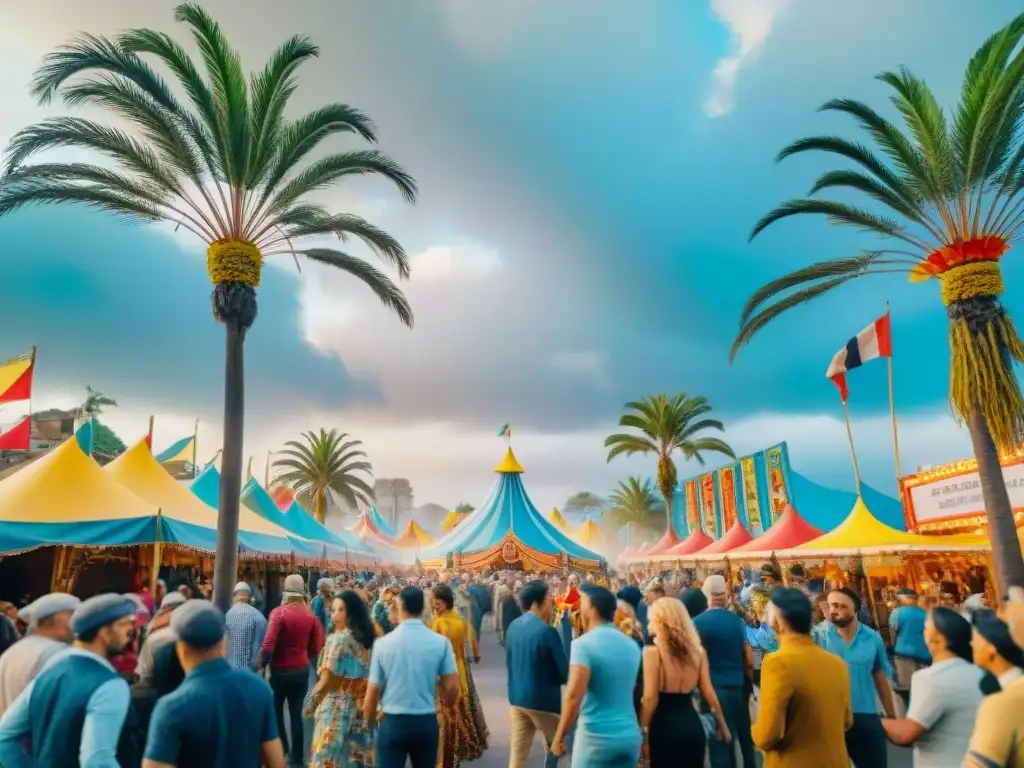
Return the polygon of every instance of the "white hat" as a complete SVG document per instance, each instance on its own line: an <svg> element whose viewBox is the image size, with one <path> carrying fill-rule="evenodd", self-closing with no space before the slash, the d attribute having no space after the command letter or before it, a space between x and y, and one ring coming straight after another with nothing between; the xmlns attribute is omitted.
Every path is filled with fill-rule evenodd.
<svg viewBox="0 0 1024 768"><path fill-rule="evenodd" d="M706 597L719 596L727 594L727 588L725 578L719 574L712 574L703 581L702 590Z"/></svg>
<svg viewBox="0 0 1024 768"><path fill-rule="evenodd" d="M239 581L235 586L233 590L232 594L246 593L250 595L252 594L252 590L249 584L244 581Z"/></svg>
<svg viewBox="0 0 1024 768"><path fill-rule="evenodd" d="M34 626L39 622L65 611L72 612L81 604L81 600L73 595L61 592L55 592L43 596L28 605L24 606L18 613L18 618L25 623Z"/></svg>

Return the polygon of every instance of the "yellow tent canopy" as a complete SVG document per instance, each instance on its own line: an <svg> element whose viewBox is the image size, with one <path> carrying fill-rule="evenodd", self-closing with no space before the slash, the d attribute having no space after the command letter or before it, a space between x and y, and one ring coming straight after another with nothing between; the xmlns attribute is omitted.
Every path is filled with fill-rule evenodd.
<svg viewBox="0 0 1024 768"><path fill-rule="evenodd" d="M0 522L45 524L64 523L85 523L155 517L160 513L157 506L142 499L104 473L91 457L84 454L76 438L71 438L49 453L0 483Z"/></svg>
<svg viewBox="0 0 1024 768"><path fill-rule="evenodd" d="M459 525L469 514L463 513L458 513L453 511L449 511L441 524L441 529L445 532L449 532Z"/></svg>
<svg viewBox="0 0 1024 768"><path fill-rule="evenodd" d="M560 512L557 507L553 507L551 512L548 518L550 522L562 531L568 533L571 527L568 522Z"/></svg>
<svg viewBox="0 0 1024 768"><path fill-rule="evenodd" d="M169 474L156 460L146 442L142 440L104 468L102 472L141 498L160 508L165 518L211 529L217 528L217 510L209 506L187 488L176 481ZM240 505L239 530L285 538L290 535L294 536L245 506Z"/></svg>
<svg viewBox="0 0 1024 768"><path fill-rule="evenodd" d="M589 547L596 545L600 545L604 543L604 536L598 525L592 519L586 519L581 527L579 533L576 538L582 544Z"/></svg>
<svg viewBox="0 0 1024 768"><path fill-rule="evenodd" d="M895 553L905 551L954 551L986 549L990 546L985 538L973 535L930 536L910 533L893 528L881 522L870 511L859 496L851 512L841 524L832 531L786 552L793 555L815 553L823 555L870 554Z"/></svg>
<svg viewBox="0 0 1024 768"><path fill-rule="evenodd" d="M396 538L394 543L397 547L406 549L421 548L428 546L434 542L433 537L426 531L414 520L411 519L401 534Z"/></svg>

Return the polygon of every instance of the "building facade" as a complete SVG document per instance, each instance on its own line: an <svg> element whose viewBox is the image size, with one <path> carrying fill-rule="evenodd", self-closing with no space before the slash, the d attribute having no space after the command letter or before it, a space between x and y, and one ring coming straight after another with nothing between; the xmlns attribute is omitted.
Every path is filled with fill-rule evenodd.
<svg viewBox="0 0 1024 768"><path fill-rule="evenodd" d="M409 480L402 478L389 479L385 478L376 479L374 486L375 504L378 512L386 522L390 524L397 534L407 524L415 507L413 490Z"/></svg>

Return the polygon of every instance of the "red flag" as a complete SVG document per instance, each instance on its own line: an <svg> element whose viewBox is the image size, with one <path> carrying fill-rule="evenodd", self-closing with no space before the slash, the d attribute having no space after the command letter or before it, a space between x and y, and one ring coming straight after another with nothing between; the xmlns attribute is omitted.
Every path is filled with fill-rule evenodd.
<svg viewBox="0 0 1024 768"><path fill-rule="evenodd" d="M35 352L34 348L30 352L10 359L0 364L0 403L13 402L31 399Z"/></svg>
<svg viewBox="0 0 1024 768"><path fill-rule="evenodd" d="M0 449L5 450L29 450L30 444L31 416L26 416L22 421L7 431L0 434Z"/></svg>

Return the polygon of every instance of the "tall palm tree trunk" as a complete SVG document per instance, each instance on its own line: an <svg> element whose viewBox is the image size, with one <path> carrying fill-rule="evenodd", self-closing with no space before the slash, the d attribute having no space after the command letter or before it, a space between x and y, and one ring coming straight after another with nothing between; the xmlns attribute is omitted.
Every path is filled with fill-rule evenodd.
<svg viewBox="0 0 1024 768"><path fill-rule="evenodd" d="M325 517L325 492L321 490L316 490L314 497L314 517L318 523L323 524Z"/></svg>
<svg viewBox="0 0 1024 768"><path fill-rule="evenodd" d="M228 318L225 322L226 336L224 425L222 461L213 596L214 605L225 611L231 607L233 587L237 580L240 499L243 463L244 407L244 348L245 332L237 319Z"/></svg>
<svg viewBox="0 0 1024 768"><path fill-rule="evenodd" d="M666 526L666 534L669 536L671 540L678 542L678 536L674 528L673 521L673 517L672 492L664 495L665 501L665 506L667 519Z"/></svg>
<svg viewBox="0 0 1024 768"><path fill-rule="evenodd" d="M1002 594L1006 593L1009 587L1024 586L1024 562L1009 497L1003 477L999 455L981 408L976 404L973 409L969 423L969 430L976 459L992 547L996 581Z"/></svg>

